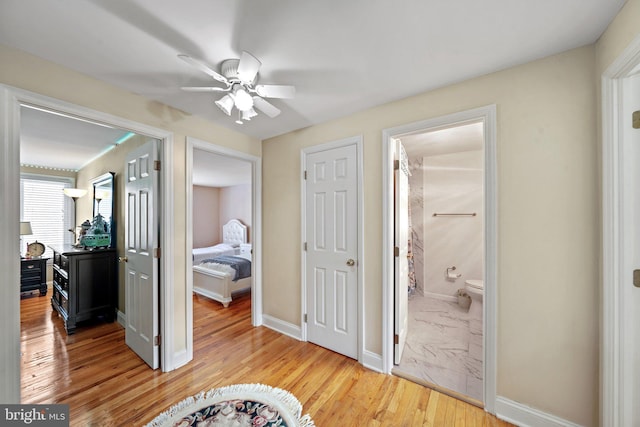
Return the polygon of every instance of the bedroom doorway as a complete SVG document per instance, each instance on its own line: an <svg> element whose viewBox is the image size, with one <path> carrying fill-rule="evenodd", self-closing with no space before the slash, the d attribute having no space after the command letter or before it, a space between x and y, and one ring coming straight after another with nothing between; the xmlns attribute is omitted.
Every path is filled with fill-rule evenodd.
<svg viewBox="0 0 640 427"><path fill-rule="evenodd" d="M222 307L232 306L234 294L251 291L251 317L253 326L262 325L261 311L260 216L261 184L260 158L189 137L187 141L187 168L186 191L187 214L186 271L187 330L189 334L186 345L190 360L193 356L193 297L194 293L211 299ZM246 271L239 278L233 269ZM236 258L250 261L247 274L247 262ZM244 262L244 266L235 263Z"/></svg>
<svg viewBox="0 0 640 427"><path fill-rule="evenodd" d="M74 117L129 130L139 134L160 139L162 148L162 158L169 164L173 164L172 133L109 114L32 92L0 84L0 125L5 131L0 141L0 150L3 154L1 172L6 191L0 193L1 204L7 208L0 222L0 227L7 236L15 236L15 239L4 239L0 245L2 269L8 277L20 278L19 258L14 257L19 251L19 209L17 201L20 197L19 187L20 171L20 130L21 106L26 105L52 111ZM1 299L3 323L7 325L2 336L2 341L7 343L0 358L8 361L7 366L10 374L5 380L6 386L2 394L6 401L19 400L21 383L20 362L13 351L20 342L20 305L15 303L19 296L19 287L7 287ZM173 312L168 312L167 304L168 298L164 298L160 308L161 329L168 337L161 345L162 360L161 365L162 371L169 371L175 369L175 360L173 353L172 331L175 326ZM169 279L161 280L160 293L164 296L173 294L173 284L172 275L174 260L171 245L165 245L164 257L161 261L161 276ZM160 209L162 218L171 218L170 212L173 206L173 181L166 179L167 183L162 190L163 200ZM174 242L173 227L166 221L160 225L163 234L162 242ZM163 172L163 179L171 173L171 168L166 168Z"/></svg>

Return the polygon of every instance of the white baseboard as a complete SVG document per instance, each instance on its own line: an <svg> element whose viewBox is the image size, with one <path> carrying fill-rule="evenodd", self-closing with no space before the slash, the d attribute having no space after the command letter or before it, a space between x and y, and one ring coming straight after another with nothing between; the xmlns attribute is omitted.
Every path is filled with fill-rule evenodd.
<svg viewBox="0 0 640 427"><path fill-rule="evenodd" d="M445 301L458 303L457 302L457 297L435 293L428 292L424 292L423 296Z"/></svg>
<svg viewBox="0 0 640 427"><path fill-rule="evenodd" d="M266 314L262 314L263 325L278 332L291 337L298 340L302 340L302 335L300 326L298 326Z"/></svg>
<svg viewBox="0 0 640 427"><path fill-rule="evenodd" d="M125 314L119 310L117 310L117 322L124 328L126 328L126 314Z"/></svg>
<svg viewBox="0 0 640 427"><path fill-rule="evenodd" d="M580 427L579 425L553 415L545 413L541 411L503 397L497 396L495 406L496 416L501 419L521 427Z"/></svg>
<svg viewBox="0 0 640 427"><path fill-rule="evenodd" d="M362 357L361 364L365 367L372 370L377 372L384 373L383 369L382 356L378 354L365 350L363 351Z"/></svg>

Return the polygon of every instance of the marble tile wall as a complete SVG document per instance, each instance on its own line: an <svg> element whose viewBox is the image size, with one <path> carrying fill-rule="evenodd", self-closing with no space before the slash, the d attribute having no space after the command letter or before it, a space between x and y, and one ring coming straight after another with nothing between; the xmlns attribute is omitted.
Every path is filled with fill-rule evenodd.
<svg viewBox="0 0 640 427"><path fill-rule="evenodd" d="M424 284L425 294L436 294L452 297L456 295L458 289L464 287L464 279L483 279L483 155L482 149L444 155L425 157L423 162L424 196L424 235L423 239L424 255ZM434 217L432 213L475 213L475 216L440 216ZM446 278L446 268L456 266L455 273L462 276L458 279Z"/></svg>
<svg viewBox="0 0 640 427"><path fill-rule="evenodd" d="M424 192L423 165L423 157L409 158L409 168L411 175L409 178L409 204L411 212L412 230L411 239L412 237L412 249L414 257L414 264L416 280L416 286L415 293L423 296L424 290Z"/></svg>

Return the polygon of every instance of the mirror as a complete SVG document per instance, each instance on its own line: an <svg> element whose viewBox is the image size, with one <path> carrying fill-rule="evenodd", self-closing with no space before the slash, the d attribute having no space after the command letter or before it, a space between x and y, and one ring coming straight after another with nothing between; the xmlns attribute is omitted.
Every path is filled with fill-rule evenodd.
<svg viewBox="0 0 640 427"><path fill-rule="evenodd" d="M115 172L108 172L98 177L97 177L92 180L93 192L93 217L99 214L103 217L105 222L109 224L109 227L111 238L109 247L116 247L116 239L115 220L112 215L115 211L115 199L114 195L115 183Z"/></svg>

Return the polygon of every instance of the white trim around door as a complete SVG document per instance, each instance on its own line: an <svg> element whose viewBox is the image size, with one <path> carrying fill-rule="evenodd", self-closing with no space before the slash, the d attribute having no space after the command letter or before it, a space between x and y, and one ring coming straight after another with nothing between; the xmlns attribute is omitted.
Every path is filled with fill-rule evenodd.
<svg viewBox="0 0 640 427"><path fill-rule="evenodd" d="M253 327L263 325L262 308L262 265L261 260L262 246L261 215L262 209L261 158L221 146L210 143L191 137L187 137L186 167L187 175L185 192L186 196L186 224L187 228L185 253L186 261L186 286L187 318L187 356L190 361L193 357L193 302L192 298L193 288L193 262L192 258L193 232L193 150L197 149L239 160L246 161L251 164L252 182L251 186L252 194L252 228L250 233L252 246L252 275L251 314Z"/></svg>
<svg viewBox="0 0 640 427"><path fill-rule="evenodd" d="M394 137L423 130L434 130L472 122L482 121L484 126L485 174L484 178L485 194L485 221L484 225L485 241L484 314L484 399L485 411L495 414L496 390L497 285L497 209L496 106L491 105L383 130L382 136L383 182L383 253L382 266L383 270L382 297L383 310L382 341L382 372L390 373L393 366L394 344L393 340L394 328L394 255L393 251L394 231L393 206L394 202L393 163Z"/></svg>
<svg viewBox="0 0 640 427"><path fill-rule="evenodd" d="M356 136L305 148L301 152L301 180L300 184L301 190L301 249L307 240L306 231L307 221L306 202L306 189L304 173L304 168L306 164L306 157L310 154L351 145L355 145L356 151L357 197L357 243L358 247L356 264L357 270L357 305L358 309L357 318L357 358L360 364L368 365L369 353L365 350L364 299L364 273L365 261L363 235L364 237L364 213L363 208L364 204L363 193L363 136ZM303 248L301 255L301 317L300 322L301 326L301 341L307 341L307 324L304 319L307 310L306 255Z"/></svg>
<svg viewBox="0 0 640 427"><path fill-rule="evenodd" d="M635 381L629 368L632 356L625 351L625 339L624 328L632 317L631 309L624 303L625 286L631 286L631 273L625 265L625 256L629 249L624 236L631 236L631 230L623 231L625 220L633 214L629 193L625 193L625 180L631 181L631 174L625 176L624 161L630 154L625 147L624 121L631 120L631 115L625 111L625 94L623 90L625 79L638 72L640 65L640 37L636 37L632 42L602 75L602 222L602 276L602 336L600 354L601 383L600 398L600 426L632 426L633 408L638 403L631 400L631 382Z"/></svg>

